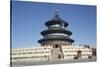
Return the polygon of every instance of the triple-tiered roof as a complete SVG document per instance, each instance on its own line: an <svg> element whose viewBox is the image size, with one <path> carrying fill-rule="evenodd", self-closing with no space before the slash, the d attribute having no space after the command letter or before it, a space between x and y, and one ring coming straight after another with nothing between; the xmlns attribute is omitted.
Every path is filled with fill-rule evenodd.
<svg viewBox="0 0 100 67"><path fill-rule="evenodd" d="M68 30L64 29L68 26L68 23L60 18L58 14L58 12L56 12L54 18L46 22L45 24L48 28L48 29L41 32L41 35L45 36L44 37L44 38L37 41L40 43L47 41L45 42L50 41L51 41L54 40L52 41L56 40L65 41L73 43L75 41L69 37L71 36L69 35L72 35L72 32Z"/></svg>

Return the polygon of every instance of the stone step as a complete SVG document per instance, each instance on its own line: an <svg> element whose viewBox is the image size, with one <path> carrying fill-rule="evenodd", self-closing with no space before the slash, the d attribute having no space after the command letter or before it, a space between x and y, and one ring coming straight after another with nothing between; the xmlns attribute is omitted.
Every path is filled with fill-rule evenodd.
<svg viewBox="0 0 100 67"><path fill-rule="evenodd" d="M61 55L61 58L63 58L63 51L62 53L61 48L53 48L52 51L51 55L52 59L56 59L57 60L58 59L58 55Z"/></svg>

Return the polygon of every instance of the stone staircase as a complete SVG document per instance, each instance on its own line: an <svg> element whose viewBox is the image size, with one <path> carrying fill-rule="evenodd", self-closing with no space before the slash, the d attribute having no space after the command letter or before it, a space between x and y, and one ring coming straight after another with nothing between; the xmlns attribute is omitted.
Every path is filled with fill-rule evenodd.
<svg viewBox="0 0 100 67"><path fill-rule="evenodd" d="M63 53L61 48L52 48L51 54L51 58L52 60L56 60L63 59Z"/></svg>

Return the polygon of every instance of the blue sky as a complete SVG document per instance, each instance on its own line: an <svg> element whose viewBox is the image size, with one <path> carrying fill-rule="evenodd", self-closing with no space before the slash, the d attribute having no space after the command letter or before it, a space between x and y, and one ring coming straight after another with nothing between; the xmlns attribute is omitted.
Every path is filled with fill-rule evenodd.
<svg viewBox="0 0 100 67"><path fill-rule="evenodd" d="M48 28L43 24L47 21L53 18L55 13L56 8L58 11L59 9L59 15L61 18L69 23L68 29L73 33L71 37L72 38L75 40L74 44L81 44L85 45L83 44L92 45L96 45L96 6L79 5L65 4L58 4L42 3L33 2L17 1L13 1L12 4L12 46L13 48L28 47L40 46L40 45L37 41L42 38L43 38L40 34L40 32Z"/></svg>

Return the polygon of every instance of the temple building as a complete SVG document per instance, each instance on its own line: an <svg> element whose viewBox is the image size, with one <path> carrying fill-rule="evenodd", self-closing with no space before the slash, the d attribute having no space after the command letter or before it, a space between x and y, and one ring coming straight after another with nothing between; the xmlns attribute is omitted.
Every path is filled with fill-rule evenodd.
<svg viewBox="0 0 100 67"><path fill-rule="evenodd" d="M89 59L96 58L96 48L89 46L88 48L85 44L85 46L81 46L76 44L77 45L73 45L74 40L70 37L72 34L73 33L69 30L65 28L67 28L69 24L65 21L60 18L58 14L58 11L56 11L54 17L55 18L53 18L45 23L45 24L48 28L47 30L43 30L41 33L41 36L42 34L43 38L37 41L42 45L40 47L26 48L13 48L11 54L12 61L10 62L14 63L29 62L42 62L46 61L59 60L67 60L65 61L69 60L82 59Z"/></svg>
<svg viewBox="0 0 100 67"><path fill-rule="evenodd" d="M41 32L41 36L42 35L45 37L37 42L41 43L42 46L47 45L47 46L50 45L48 46L60 47L62 45L70 45L75 41L69 37L72 35L72 32L68 30L64 29L68 26L68 23L60 18L58 14L58 13L57 11L53 19L50 20L45 23L45 24L48 28L48 29Z"/></svg>

